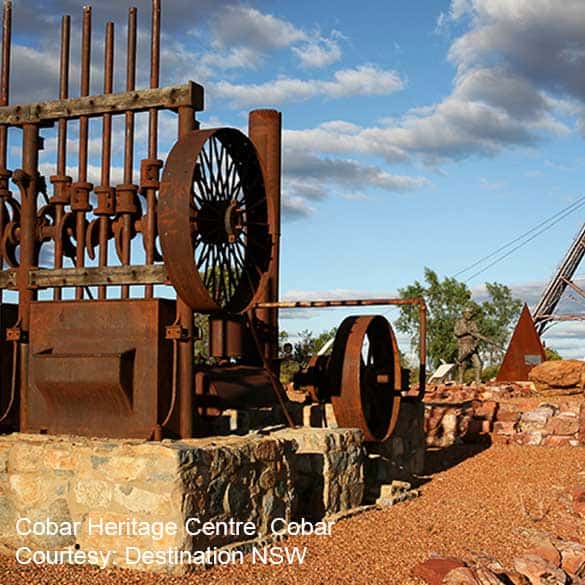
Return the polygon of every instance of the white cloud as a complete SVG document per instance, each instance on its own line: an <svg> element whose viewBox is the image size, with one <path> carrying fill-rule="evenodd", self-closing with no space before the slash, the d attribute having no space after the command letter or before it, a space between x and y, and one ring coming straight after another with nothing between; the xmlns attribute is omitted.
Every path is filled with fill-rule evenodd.
<svg viewBox="0 0 585 585"><path fill-rule="evenodd" d="M221 81L212 85L211 90L214 96L221 99L229 100L234 107L249 107L269 104L278 105L289 102L300 101L320 96L328 98L338 98L369 95L386 95L401 90L404 86L404 82L395 71L385 70L373 65L364 65L351 69L339 70L335 72L332 80L307 80L283 77L278 79L260 84L237 84Z"/></svg>
<svg viewBox="0 0 585 585"><path fill-rule="evenodd" d="M304 150L287 149L285 153L284 168L287 175L293 175L304 181L311 180L329 181L333 183L363 190L371 188L376 188L388 191L411 191L422 187L428 184L428 180L423 177L417 177L394 175L376 166L362 164L354 160L323 158L311 154Z"/></svg>
<svg viewBox="0 0 585 585"><path fill-rule="evenodd" d="M554 136L565 135L572 131L565 118L577 118L576 127L585 134L585 77L581 74L585 67L585 3L581 0L558 2L554 0L453 0L448 14L440 19L463 22L468 29L451 44L449 58L457 69L452 92L437 104L416 106L399 119L382 120L379 125L346 131L338 121L337 128L321 126L288 133L289 142L295 146L337 153L365 153L382 157L388 162L418 158L431 165L476 155L493 156L506 149L514 147L533 146Z"/></svg>
<svg viewBox="0 0 585 585"><path fill-rule="evenodd" d="M299 47L293 47L293 51L300 60L302 66L309 68L322 68L336 62L341 58L342 54L338 41L334 38L320 38L311 41Z"/></svg>
<svg viewBox="0 0 585 585"><path fill-rule="evenodd" d="M283 210L285 219L290 220L295 220L311 216L315 210L307 204L306 200L302 197L285 193L283 200Z"/></svg>
<svg viewBox="0 0 585 585"><path fill-rule="evenodd" d="M226 7L213 19L212 32L215 46L220 48L236 46L247 46L262 51L287 47L294 43L306 40L308 35L289 22L269 14L262 13L255 9L241 5L231 5Z"/></svg>

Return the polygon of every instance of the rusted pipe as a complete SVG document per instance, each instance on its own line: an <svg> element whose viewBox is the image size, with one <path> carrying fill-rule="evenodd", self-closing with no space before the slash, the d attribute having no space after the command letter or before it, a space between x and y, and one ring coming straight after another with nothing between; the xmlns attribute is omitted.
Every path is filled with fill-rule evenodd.
<svg viewBox="0 0 585 585"><path fill-rule="evenodd" d="M186 334L186 340L180 342L179 357L179 425L181 438L189 438L193 436L193 419L195 415L193 411L194 378L193 373L194 345L193 336L194 332L193 321L193 311L177 294L177 316L180 324ZM180 107L178 115L178 134L179 138L193 131L196 126L193 107Z"/></svg>
<svg viewBox="0 0 585 585"><path fill-rule="evenodd" d="M3 8L2 47L2 55L0 79L0 105L7 106L9 102L10 60L11 50L12 5L11 0L5 0ZM5 125L0 128L0 188L2 200L0 204L4 208L6 208L5 199L9 197L10 192L8 188L8 184L11 174L7 167L8 129ZM6 216L5 209L3 209L0 220L0 234L4 234L4 217ZM0 268L4 267L4 258L0 256ZM0 291L0 304L3 299L3 291Z"/></svg>
<svg viewBox="0 0 585 585"><path fill-rule="evenodd" d="M143 232L146 265L154 264L155 248L156 220L156 187L147 186L145 190L147 209L145 220L146 228ZM160 0L153 0L152 5L150 70L150 88L158 88L160 75ZM150 164L157 159L158 153L158 111L153 107L149 112L148 157ZM145 288L145 296L150 299L153 295L153 286L148 284Z"/></svg>
<svg viewBox="0 0 585 585"><path fill-rule="evenodd" d="M2 47L1 80L0 78L0 105L7 106L9 102L10 59L11 51L11 42L12 2L5 0L3 10ZM5 168L7 163L7 127L3 125L0 129L0 168Z"/></svg>
<svg viewBox="0 0 585 585"><path fill-rule="evenodd" d="M131 201L133 190L133 171L135 112L127 111L125 115L125 135L123 180L127 195L126 203L132 208L135 201ZM127 61L126 74L126 92L135 90L136 64L136 34L137 12L136 7L130 7L128 16ZM132 213L128 208L121 212L122 226L121 243L122 265L129 265L131 258L132 220ZM129 286L125 285L121 287L121 298L129 298Z"/></svg>
<svg viewBox="0 0 585 585"><path fill-rule="evenodd" d="M81 116L79 123L79 149L78 172L78 182L73 186L74 190L72 194L72 208L76 213L76 260L75 264L77 268L83 268L85 260L86 213L89 209L89 193L93 187L87 183L89 127L89 120L87 116ZM83 6L82 40L81 67L81 78L80 97L89 96L90 83L91 49L91 6ZM76 287L75 299L83 299L83 287Z"/></svg>
<svg viewBox="0 0 585 585"><path fill-rule="evenodd" d="M37 297L36 291L30 289L28 285L28 272L35 264L35 238L38 166L40 140L38 125L28 124L23 127L23 149L22 164L24 173L21 181L17 183L23 194L21 206L20 249L20 262L17 271L17 283L19 295L19 319L21 331L20 388L20 428L28 428L27 394L28 390L28 358L29 354L28 335L30 327L30 316L31 304Z"/></svg>
<svg viewBox="0 0 585 585"><path fill-rule="evenodd" d="M262 109L252 111L249 116L249 136L256 148L262 165L269 215L269 223L272 227L272 257L267 284L262 293L261 301L270 303L279 300L279 270L281 195L281 134L282 122L281 113L275 110ZM263 305L257 313L257 317L267 324L269 332L269 341L263 344L263 355L271 366L271 371L276 374L278 369L278 308Z"/></svg>
<svg viewBox="0 0 585 585"><path fill-rule="evenodd" d="M99 266L106 266L108 259L108 245L111 217L113 213L114 195L110 185L112 118L111 114L103 114L102 141L101 183L98 195L98 208L95 212L99 212L99 255L98 262ZM114 50L114 26L113 22L107 22L106 27L104 62L104 94L110 94L113 90ZM105 299L107 295L107 288L101 285L98 289L98 299Z"/></svg>
<svg viewBox="0 0 585 585"><path fill-rule="evenodd" d="M66 163L67 159L67 119L63 118L58 121L57 152L57 166L56 175L50 178L54 188L54 196L51 201L55 207L54 257L54 267L58 269L63 267L63 243L62 236L59 232L65 215L65 206L69 201L68 189L71 179L67 175ZM61 28L60 62L59 83L59 98L64 100L68 98L69 75L70 45L70 16L66 15L62 17ZM62 297L62 289L57 287L53 289L53 298L59 301Z"/></svg>

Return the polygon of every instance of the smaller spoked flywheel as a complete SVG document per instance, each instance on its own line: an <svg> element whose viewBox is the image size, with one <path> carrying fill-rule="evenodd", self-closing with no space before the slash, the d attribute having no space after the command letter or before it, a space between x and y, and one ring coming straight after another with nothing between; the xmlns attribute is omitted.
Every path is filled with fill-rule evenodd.
<svg viewBox="0 0 585 585"><path fill-rule="evenodd" d="M352 316L345 319L339 327L333 346L329 364L329 389L336 419L339 426L360 428L364 433L366 441L382 441L391 435L396 424L400 405L401 389L401 374L399 350L392 327L384 316Z"/></svg>
<svg viewBox="0 0 585 585"><path fill-rule="evenodd" d="M261 166L254 145L244 134L235 129L222 128L194 131L180 138L169 153L162 176L158 207L158 228L165 264L171 281L180 297L195 311L238 313L245 310L265 284L271 259L272 234L269 209Z"/></svg>

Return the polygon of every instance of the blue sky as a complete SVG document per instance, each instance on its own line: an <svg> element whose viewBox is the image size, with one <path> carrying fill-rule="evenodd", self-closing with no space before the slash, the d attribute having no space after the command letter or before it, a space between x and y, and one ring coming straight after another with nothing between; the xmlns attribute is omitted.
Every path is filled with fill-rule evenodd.
<svg viewBox="0 0 585 585"><path fill-rule="evenodd" d="M580 0L414 0L300 3L287 1L249 2L163 0L163 84L180 83L190 78L206 87L206 111L199 116L204 126L227 125L245 128L249 109L273 106L284 114L284 215L281 264L281 297L285 298L388 296L422 276L425 265L445 276L454 274L583 196L585 85L585 4ZM55 97L57 27L54 18L42 15L70 12L77 20L83 3L73 0L15 1L15 46L12 102ZM583 209L576 211L514 254L468 282L481 299L483 281L505 283L527 302L534 303L583 221ZM280 324L292 334L306 327L316 332L334 325L347 313L335 310L284 316ZM567 356L584 356L580 324L553 327L547 341ZM104 0L95 6L95 34L102 39L104 15L115 18L123 45L126 0ZM172 124L163 125L163 150L173 143ZM136 2L143 19L148 18L150 2ZM95 53L96 80L100 81L100 48ZM141 70L148 70L146 49ZM53 145L48 139L47 158Z"/></svg>

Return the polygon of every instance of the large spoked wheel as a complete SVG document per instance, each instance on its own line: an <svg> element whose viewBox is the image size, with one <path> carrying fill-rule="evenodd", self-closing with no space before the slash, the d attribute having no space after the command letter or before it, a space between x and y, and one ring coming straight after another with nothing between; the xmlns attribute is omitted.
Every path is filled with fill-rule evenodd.
<svg viewBox="0 0 585 585"><path fill-rule="evenodd" d="M330 361L331 399L338 426L360 428L364 433L366 441L383 441L391 435L396 425L400 404L401 376L399 353L394 333L390 324L384 316L353 316L345 319L339 328L333 346Z"/></svg>
<svg viewBox="0 0 585 585"><path fill-rule="evenodd" d="M269 210L261 167L254 146L245 135L234 129L222 128L210 130L195 131L179 139L169 154L162 176L158 207L158 229L166 267L171 281L180 297L195 311L239 313L247 308L264 285L271 258L271 235Z"/></svg>

